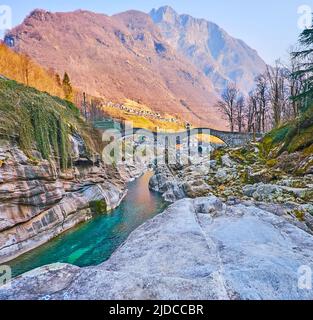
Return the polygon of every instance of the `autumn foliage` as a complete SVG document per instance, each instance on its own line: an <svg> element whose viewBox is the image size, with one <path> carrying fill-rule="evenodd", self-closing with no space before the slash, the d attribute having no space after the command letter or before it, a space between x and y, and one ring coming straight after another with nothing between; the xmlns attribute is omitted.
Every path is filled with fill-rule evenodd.
<svg viewBox="0 0 313 320"><path fill-rule="evenodd" d="M41 91L45 91L52 95L57 96L61 98L65 98L64 90L62 86L57 79L59 77L52 71L48 71L43 68L30 59L28 56L21 54L15 52L10 49L4 44L0 44L0 74L6 77L16 81L35 88Z"/></svg>

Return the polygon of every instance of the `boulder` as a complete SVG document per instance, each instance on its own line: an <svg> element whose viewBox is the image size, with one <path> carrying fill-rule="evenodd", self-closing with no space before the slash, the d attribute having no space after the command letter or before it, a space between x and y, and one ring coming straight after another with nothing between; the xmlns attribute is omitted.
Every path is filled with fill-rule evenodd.
<svg viewBox="0 0 313 320"><path fill-rule="evenodd" d="M185 197L185 194L181 185L178 179L175 178L169 171L166 167L162 168L157 168L157 169L154 176L152 176L149 182L149 188L154 191L161 193L164 199L169 202L174 202Z"/></svg>
<svg viewBox="0 0 313 320"><path fill-rule="evenodd" d="M250 171L249 169L246 170L247 176L246 178L248 183L258 183L262 182L264 183L268 183L272 180L272 176L271 171L270 173L268 169L263 169L256 171L252 171L250 167Z"/></svg>
<svg viewBox="0 0 313 320"><path fill-rule="evenodd" d="M221 162L223 167L233 168L236 167L236 163L232 160L231 159L229 155L227 154L226 154L221 157Z"/></svg>
<svg viewBox="0 0 313 320"><path fill-rule="evenodd" d="M252 185L248 185L243 187L243 192L246 196L253 197L254 199L258 201L273 202L283 195L283 188L277 185L260 183L258 184Z"/></svg>
<svg viewBox="0 0 313 320"><path fill-rule="evenodd" d="M194 181L189 181L184 183L183 185L183 189L186 196L190 198L195 198L209 195L212 192L212 188L206 183L202 180L192 180Z"/></svg>
<svg viewBox="0 0 313 320"><path fill-rule="evenodd" d="M215 178L216 182L221 183L221 184L227 182L229 180L228 171L227 173L226 169L220 168L217 171L216 175L215 173Z"/></svg>
<svg viewBox="0 0 313 320"><path fill-rule="evenodd" d="M219 213L224 213L226 210L226 205L218 198L214 196L212 196L208 197L196 198L194 201L194 206L196 213L207 214L215 215Z"/></svg>

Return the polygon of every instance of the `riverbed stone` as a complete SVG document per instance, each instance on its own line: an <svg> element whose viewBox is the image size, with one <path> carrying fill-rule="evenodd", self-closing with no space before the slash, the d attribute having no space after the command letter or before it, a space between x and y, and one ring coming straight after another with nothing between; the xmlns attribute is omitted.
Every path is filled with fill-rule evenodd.
<svg viewBox="0 0 313 320"><path fill-rule="evenodd" d="M208 197L196 198L194 201L194 205L196 213L209 214L213 215L224 212L226 209L226 205L218 198L214 196L212 196Z"/></svg>
<svg viewBox="0 0 313 320"><path fill-rule="evenodd" d="M164 199L169 202L174 202L185 197L185 194L183 188L181 184L166 167L160 167L162 168L157 168L155 175L153 175L149 182L149 188L154 191L161 193Z"/></svg>
<svg viewBox="0 0 313 320"><path fill-rule="evenodd" d="M231 159L229 155L227 154L226 154L221 157L222 166L225 167L232 168L236 167L236 163L232 160Z"/></svg>
<svg viewBox="0 0 313 320"><path fill-rule="evenodd" d="M313 299L312 290L301 290L298 286L298 271L301 266L313 266L313 236L291 224L283 218L253 206L248 207L242 204L226 207L218 215L206 214L201 211L218 210L223 207L215 197L197 199L183 199L170 206L165 212L148 221L132 233L124 244L113 254L109 260L96 267L80 268L64 265L43 267L19 277L12 281L11 287L0 287L0 299L155 299L214 299L287 299Z"/></svg>

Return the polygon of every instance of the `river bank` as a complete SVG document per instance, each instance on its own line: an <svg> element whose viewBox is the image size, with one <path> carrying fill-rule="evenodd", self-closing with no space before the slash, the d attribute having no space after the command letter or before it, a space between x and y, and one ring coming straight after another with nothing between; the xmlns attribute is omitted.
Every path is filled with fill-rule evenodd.
<svg viewBox="0 0 313 320"><path fill-rule="evenodd" d="M148 219L152 218L166 208L167 204L158 193L149 191L149 181L154 172L148 171L133 182L127 183L127 193L125 197L117 208L108 213L102 213L95 215L89 220L80 224L68 231L51 240L47 243L7 263L11 267L13 277L42 266L58 262L71 264L82 267L99 265L109 258L114 251L125 241L128 235Z"/></svg>
<svg viewBox="0 0 313 320"><path fill-rule="evenodd" d="M156 175L150 180L150 188L161 193L166 200L172 202L185 198L194 198L208 196L216 196L228 205L242 204L253 205L282 217L307 232L313 234L313 179L312 168L307 165L311 163L313 157L309 154L304 156L300 153L284 153L276 159L266 159L262 154L262 143L251 143L239 148L222 148L214 150L209 157L203 157L192 165L162 165L155 169ZM304 167L308 172L302 172Z"/></svg>
<svg viewBox="0 0 313 320"><path fill-rule="evenodd" d="M1 213L0 226L0 263L2 264L19 256L45 243L82 222L89 220L95 214L111 211L120 205L127 193L126 183L140 176L147 170L147 166L138 160L141 165L137 167L125 164L119 167L105 165L99 158L92 159L87 157L83 140L76 136L71 136L72 148L71 152L74 162L73 167L66 170L60 170L56 162L43 159L37 151L37 161L29 157L16 145L3 141L0 147L0 209Z"/></svg>
<svg viewBox="0 0 313 320"><path fill-rule="evenodd" d="M310 266L313 262L312 248L313 242L312 236L281 218L269 212L253 207L241 205L227 206L215 197L193 199L183 199L173 204L163 213L150 220L133 232L126 241L112 256L108 261L96 267L81 268L66 264L54 264L37 269L18 277L12 281L11 288L0 287L0 299L42 299L46 300L87 299L198 299L216 300L225 299L313 299L312 291L298 288L298 270L303 265Z"/></svg>
<svg viewBox="0 0 313 320"><path fill-rule="evenodd" d="M312 227L312 197L310 197L312 176L308 173L300 178L279 168L280 163L278 158L275 169L259 158L258 144L252 144L242 148L232 149L225 148L214 151L211 159L204 157L192 165L180 166L159 166L150 181L150 188L160 192L172 205L162 213L138 227L112 255L108 260L98 266L81 268L67 264L53 264L33 270L14 279L10 287L1 287L0 292L1 299L173 299L233 300L238 299L313 299L312 290L305 290L299 281L299 271L313 267L313 256L311 248L313 244Z"/></svg>

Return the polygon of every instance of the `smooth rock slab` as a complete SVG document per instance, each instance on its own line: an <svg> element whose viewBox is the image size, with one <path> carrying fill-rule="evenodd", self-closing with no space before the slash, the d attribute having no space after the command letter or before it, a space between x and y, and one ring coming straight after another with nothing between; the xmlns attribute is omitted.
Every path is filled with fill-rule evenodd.
<svg viewBox="0 0 313 320"><path fill-rule="evenodd" d="M132 233L125 243L104 263L96 267L81 268L60 264L40 268L17 278L12 283L12 288L4 287L0 288L0 299L182 299L313 299L313 291L299 290L298 285L298 268L303 265L313 266L313 237L280 217L252 206L237 205L225 207L215 196L210 198L184 199L173 204L162 214L147 222Z"/></svg>

